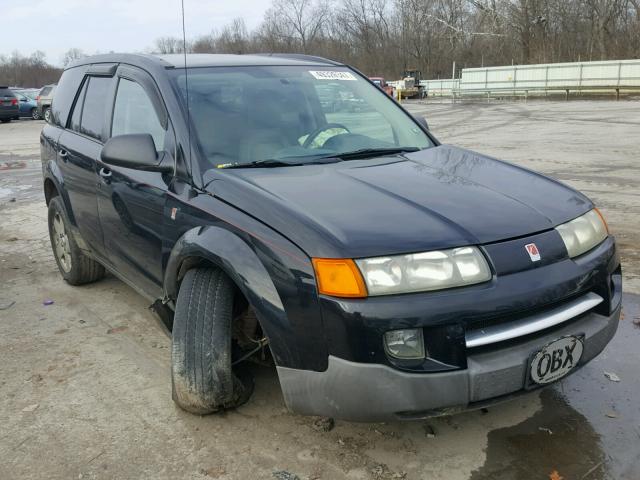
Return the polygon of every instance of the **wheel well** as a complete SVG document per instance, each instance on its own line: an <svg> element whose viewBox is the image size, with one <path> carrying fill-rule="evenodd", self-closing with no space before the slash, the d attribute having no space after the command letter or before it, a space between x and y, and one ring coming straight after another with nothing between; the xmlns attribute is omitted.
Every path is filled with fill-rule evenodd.
<svg viewBox="0 0 640 480"><path fill-rule="evenodd" d="M49 205L51 199L54 197L59 195L59 193L54 183L51 179L46 179L44 183L44 187L45 199L47 206Z"/></svg>
<svg viewBox="0 0 640 480"><path fill-rule="evenodd" d="M220 266L205 258L194 256L192 257L188 257L183 260L179 267L176 282L177 284L176 293L179 292L182 280L189 270L195 268L221 268ZM235 290L234 315L236 311L236 304L242 307L242 310L246 310L249 305L248 301L239 287L227 273L222 270L230 279L234 286Z"/></svg>
<svg viewBox="0 0 640 480"><path fill-rule="evenodd" d="M260 338L264 336L264 332L256 315L255 311L242 291L234 281L220 266L205 258L195 256L185 258L181 264L178 272L176 294L180 290L182 280L189 270L195 268L217 268L222 270L225 275L229 278L234 287L233 318L233 338L243 346L246 346L248 340L256 336Z"/></svg>

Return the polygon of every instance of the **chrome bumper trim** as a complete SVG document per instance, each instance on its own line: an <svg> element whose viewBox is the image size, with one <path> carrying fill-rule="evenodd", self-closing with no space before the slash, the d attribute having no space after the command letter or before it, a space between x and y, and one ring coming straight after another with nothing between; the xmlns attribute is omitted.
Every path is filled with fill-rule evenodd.
<svg viewBox="0 0 640 480"><path fill-rule="evenodd" d="M466 347L469 348L477 347L500 342L526 335L557 325L569 320L591 309L602 302L603 298L592 292L548 311L523 318L519 320L482 329L467 332L466 337Z"/></svg>

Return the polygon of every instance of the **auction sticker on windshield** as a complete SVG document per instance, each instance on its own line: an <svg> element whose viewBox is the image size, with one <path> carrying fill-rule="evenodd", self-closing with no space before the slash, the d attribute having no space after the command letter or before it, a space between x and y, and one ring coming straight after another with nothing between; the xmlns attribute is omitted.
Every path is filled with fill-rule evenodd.
<svg viewBox="0 0 640 480"><path fill-rule="evenodd" d="M536 353L531 363L531 377L534 382L540 384L546 384L557 380L565 376L578 364L583 352L583 346L582 342L578 337L572 336L566 336L549 343Z"/></svg>
<svg viewBox="0 0 640 480"><path fill-rule="evenodd" d="M309 71L309 73L317 79L322 80L340 80L355 81L356 77L352 73L344 71Z"/></svg>

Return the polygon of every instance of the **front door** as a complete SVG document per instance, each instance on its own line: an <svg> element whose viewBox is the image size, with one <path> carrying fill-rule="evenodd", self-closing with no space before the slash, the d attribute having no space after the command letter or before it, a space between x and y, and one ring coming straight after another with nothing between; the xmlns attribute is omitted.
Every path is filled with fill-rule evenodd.
<svg viewBox="0 0 640 480"><path fill-rule="evenodd" d="M100 221L104 235L105 248L110 261L118 272L149 297L158 298L163 297L162 258L162 239L166 194L172 175L112 166L99 162L98 208ZM167 162L174 162L167 148L171 131L165 109L151 79L144 73L131 67L120 67L117 73L117 87L111 122L110 136L147 133L153 137L159 156L163 156Z"/></svg>

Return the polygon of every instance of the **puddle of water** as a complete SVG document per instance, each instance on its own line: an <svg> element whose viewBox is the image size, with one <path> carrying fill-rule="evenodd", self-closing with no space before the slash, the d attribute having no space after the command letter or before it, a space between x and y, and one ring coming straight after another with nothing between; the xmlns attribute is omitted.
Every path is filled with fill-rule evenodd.
<svg viewBox="0 0 640 480"><path fill-rule="evenodd" d="M496 480L521 480L536 478L547 479L554 470L567 479L580 478L597 465L604 466L605 456L599 442L599 437L586 418L570 407L558 393L551 388L541 392L542 408L533 416L518 425L492 431L489 435L486 461L483 467L473 473L471 480L489 479ZM602 478L602 472L593 471L593 479Z"/></svg>
<svg viewBox="0 0 640 480"><path fill-rule="evenodd" d="M495 430L489 433L485 464L473 473L471 479L514 480L537 478L546 479L555 471L566 480L578 479L593 480L640 480L640 378L638 374L640 330L633 322L640 319L640 296L626 295L623 300L625 316L615 337L602 354L589 364L559 384L541 392L542 407L535 415L515 426ZM604 371L614 372L621 378L621 382L613 382L604 377Z"/></svg>
<svg viewBox="0 0 640 480"><path fill-rule="evenodd" d="M11 197L15 197L18 192L28 190L32 188L32 185L20 185L12 188L8 188L0 187L0 199Z"/></svg>

